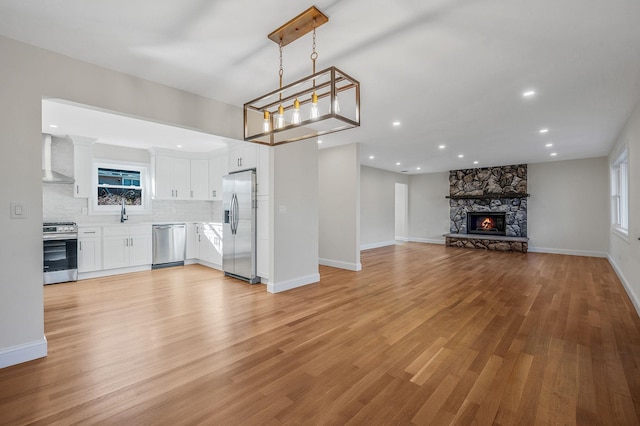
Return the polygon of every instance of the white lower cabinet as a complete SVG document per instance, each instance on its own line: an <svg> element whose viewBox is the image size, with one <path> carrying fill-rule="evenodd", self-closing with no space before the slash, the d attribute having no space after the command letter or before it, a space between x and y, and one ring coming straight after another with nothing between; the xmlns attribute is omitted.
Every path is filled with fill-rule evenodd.
<svg viewBox="0 0 640 426"><path fill-rule="evenodd" d="M222 224L218 223L197 223L198 255L198 259L215 265L222 265Z"/></svg>
<svg viewBox="0 0 640 426"><path fill-rule="evenodd" d="M199 255L198 238L198 230L199 224L193 223L187 223L186 228L186 254L185 258L188 260L194 259L198 259Z"/></svg>
<svg viewBox="0 0 640 426"><path fill-rule="evenodd" d="M152 258L152 229L150 225L120 225L122 226L103 227L103 265L104 269L111 269L151 264Z"/></svg>
<svg viewBox="0 0 640 426"><path fill-rule="evenodd" d="M78 272L81 273L97 271L102 269L102 227L79 227L78 232Z"/></svg>

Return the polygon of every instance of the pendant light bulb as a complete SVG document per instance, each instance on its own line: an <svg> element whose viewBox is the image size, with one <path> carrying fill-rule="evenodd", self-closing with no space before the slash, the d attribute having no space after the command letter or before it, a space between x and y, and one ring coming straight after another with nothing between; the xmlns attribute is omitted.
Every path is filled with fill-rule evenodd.
<svg viewBox="0 0 640 426"><path fill-rule="evenodd" d="M339 101L337 95L336 96L334 99L334 105L333 103L334 108L334 112L335 114L339 114L340 112L340 108Z"/></svg>
<svg viewBox="0 0 640 426"><path fill-rule="evenodd" d="M270 130L270 116L269 111L266 111L265 109L264 113L263 128L263 132L269 132Z"/></svg>
<svg viewBox="0 0 640 426"><path fill-rule="evenodd" d="M318 98L317 94L313 91L312 98L310 117L312 119L317 119L319 116L318 102Z"/></svg>
<svg viewBox="0 0 640 426"><path fill-rule="evenodd" d="M282 105L280 105L278 109L278 113L276 116L276 126L274 126L278 129L283 128L285 124L284 119L284 109Z"/></svg>
<svg viewBox="0 0 640 426"><path fill-rule="evenodd" d="M294 100L294 104L292 116L292 123L295 124L299 124L301 120L300 117L300 104L297 98Z"/></svg>

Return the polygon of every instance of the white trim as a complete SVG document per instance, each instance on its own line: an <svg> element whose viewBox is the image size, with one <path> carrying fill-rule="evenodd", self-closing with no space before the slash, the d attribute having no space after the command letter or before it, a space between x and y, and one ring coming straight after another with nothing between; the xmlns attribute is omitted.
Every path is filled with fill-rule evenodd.
<svg viewBox="0 0 640 426"><path fill-rule="evenodd" d="M334 260L328 259L319 258L318 261L320 265L338 268L340 269L344 269L357 272L362 270L362 263L351 263Z"/></svg>
<svg viewBox="0 0 640 426"><path fill-rule="evenodd" d="M529 252L543 253L556 254L569 255L590 257L607 258L608 256L607 252L588 251L582 250L560 249L549 248L541 247L533 247L529 246L528 249Z"/></svg>
<svg viewBox="0 0 640 426"><path fill-rule="evenodd" d="M384 247L393 245L397 244L395 240L391 240L393 241L389 241L374 243L361 245L360 248L361 251L366 250Z"/></svg>
<svg viewBox="0 0 640 426"><path fill-rule="evenodd" d="M405 242L409 242L409 238L407 237L396 236L395 239L397 241Z"/></svg>
<svg viewBox="0 0 640 426"><path fill-rule="evenodd" d="M136 272L146 271L152 269L150 264L147 265L128 267L95 271L80 273L78 275L78 280L90 279L122 274Z"/></svg>
<svg viewBox="0 0 640 426"><path fill-rule="evenodd" d="M607 258L614 271L622 283L625 290L636 310L639 316L640 314L640 299L633 291L631 286L626 279L623 274L621 270L615 262L611 256L607 256Z"/></svg>
<svg viewBox="0 0 640 426"><path fill-rule="evenodd" d="M612 225L611 230L612 234L617 236L621 239L629 244L630 244L630 237L627 229L614 225Z"/></svg>
<svg viewBox="0 0 640 426"><path fill-rule="evenodd" d="M417 242L421 243L438 244L443 245L446 243L445 239L435 239L417 238L413 238L409 237L409 242Z"/></svg>
<svg viewBox="0 0 640 426"><path fill-rule="evenodd" d="M269 282L267 285L267 291L270 293L277 293L281 292L306 285L316 283L320 281L320 273L314 274L286 281L277 283L278 282Z"/></svg>
<svg viewBox="0 0 640 426"><path fill-rule="evenodd" d="M223 266L218 264L206 261L207 260L198 259L196 263L201 264L199 265L205 266L210 268L215 269L219 271L223 271L222 267Z"/></svg>
<svg viewBox="0 0 640 426"><path fill-rule="evenodd" d="M10 347L0 350L0 368L3 368L41 358L46 357L48 348L46 337L44 335L42 339L35 341Z"/></svg>

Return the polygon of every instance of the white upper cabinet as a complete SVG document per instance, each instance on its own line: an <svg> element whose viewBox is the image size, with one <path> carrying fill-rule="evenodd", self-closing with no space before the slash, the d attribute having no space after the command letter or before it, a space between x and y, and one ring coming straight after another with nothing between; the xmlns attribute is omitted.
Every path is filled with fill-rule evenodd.
<svg viewBox="0 0 640 426"><path fill-rule="evenodd" d="M228 162L228 172L257 168L257 144L245 142L245 143L235 146L229 149Z"/></svg>
<svg viewBox="0 0 640 426"><path fill-rule="evenodd" d="M73 193L75 198L87 198L91 195L92 177L92 147L90 144L74 142L74 178L75 180Z"/></svg>
<svg viewBox="0 0 640 426"><path fill-rule="evenodd" d="M192 159L162 155L155 155L155 199L166 200L207 200L211 199L209 192L209 159Z"/></svg>
<svg viewBox="0 0 640 426"><path fill-rule="evenodd" d="M208 200L222 200L222 191L223 177L228 173L227 168L227 156L226 153L223 155L217 155L209 159L209 185Z"/></svg>
<svg viewBox="0 0 640 426"><path fill-rule="evenodd" d="M190 162L190 199L195 200L207 200L209 197L209 160L205 159L192 159Z"/></svg>

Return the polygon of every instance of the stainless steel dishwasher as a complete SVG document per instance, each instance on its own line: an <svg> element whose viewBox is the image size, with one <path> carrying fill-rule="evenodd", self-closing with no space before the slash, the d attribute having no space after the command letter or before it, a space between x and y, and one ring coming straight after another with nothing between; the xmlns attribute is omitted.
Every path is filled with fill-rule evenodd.
<svg viewBox="0 0 640 426"><path fill-rule="evenodd" d="M180 266L184 265L186 245L186 224L171 224L153 225L153 250L152 269L174 266Z"/></svg>

